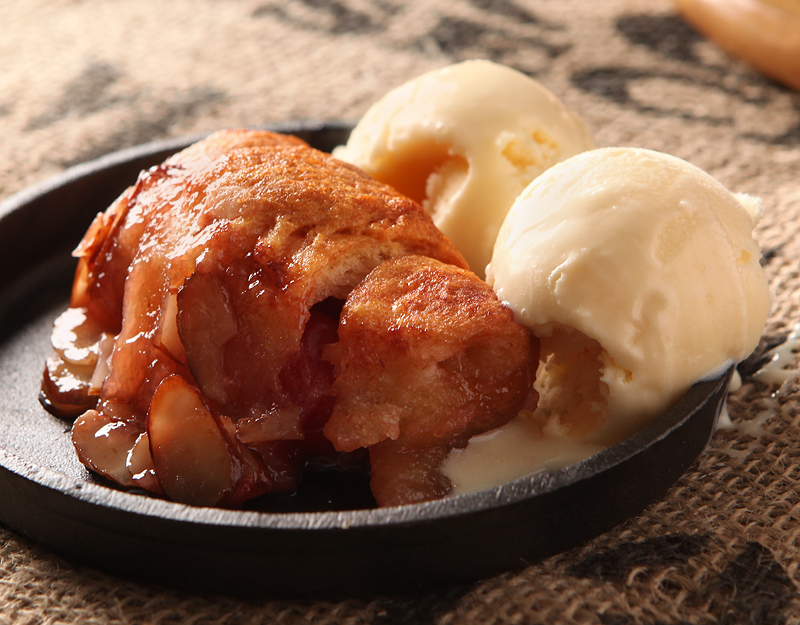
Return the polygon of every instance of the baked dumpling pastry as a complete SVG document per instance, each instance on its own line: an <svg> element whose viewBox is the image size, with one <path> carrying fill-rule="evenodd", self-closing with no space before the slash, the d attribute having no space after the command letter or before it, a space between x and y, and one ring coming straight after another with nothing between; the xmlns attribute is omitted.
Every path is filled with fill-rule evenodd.
<svg viewBox="0 0 800 625"><path fill-rule="evenodd" d="M351 451L361 447L370 449L372 491L379 505L394 505L439 498L449 493L451 485L438 468L454 447L465 447L470 437L504 425L524 407L534 409L538 397L532 386L539 360L539 342L498 299L490 287L470 271L421 256L407 256L386 261L373 270L348 297L341 315L337 343L327 346L326 355L336 366L334 389L337 401L323 432L340 451Z"/></svg>
<svg viewBox="0 0 800 625"><path fill-rule="evenodd" d="M124 486L139 486L191 504L232 506L259 494L294 489L299 469L310 456L337 455L321 431L333 407L333 365L321 357L326 345L336 341L339 310L353 288L384 260L413 253L465 268L464 259L418 204L354 168L310 147L296 138L258 131L224 131L212 135L146 172L94 221L75 253L79 260L69 311L57 321L52 340L57 352L44 371L43 402L57 413L78 415L71 434L80 458L87 466Z"/></svg>

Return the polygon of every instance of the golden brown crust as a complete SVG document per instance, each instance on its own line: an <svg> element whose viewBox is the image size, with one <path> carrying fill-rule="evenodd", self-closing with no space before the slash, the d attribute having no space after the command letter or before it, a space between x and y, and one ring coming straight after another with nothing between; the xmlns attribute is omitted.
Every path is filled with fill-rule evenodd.
<svg viewBox="0 0 800 625"><path fill-rule="evenodd" d="M82 308L100 330L116 337L96 414L90 420L80 419L72 434L79 436L87 465L115 479L125 473L126 456L135 437L126 435L104 447L95 445L93 431L120 420L104 406L124 406L125 426L108 430L139 434L153 409L152 400L164 380L178 377L200 390L214 419L235 434L238 421L248 424L248 436L263 435L267 438L251 443L287 467L281 474L257 469L252 487L236 483L232 488L262 492L268 472L270 485L293 483L292 467L302 460L295 439L309 437L320 447L322 421L329 413L332 366L320 358L323 344L336 340L336 318L310 309L327 298L342 300L375 267L388 258L421 253L464 267L467 263L419 205L356 169L312 148L296 138L259 131L226 131L214 134L146 172L103 214L98 216L75 252L79 259L71 305ZM281 427L264 427L278 415ZM192 444L192 432L186 432L187 444Z"/></svg>
<svg viewBox="0 0 800 625"><path fill-rule="evenodd" d="M391 440L418 447L453 443L508 422L527 400L538 361L538 349L532 349L530 331L515 321L512 312L501 304L489 286L469 271L415 255L387 261L377 268L351 293L341 314L338 344L329 347L329 355L336 366L337 378L334 386L338 396L335 410L324 431L339 449L347 450Z"/></svg>
<svg viewBox="0 0 800 625"><path fill-rule="evenodd" d="M72 305L85 305L107 325L121 332L104 395L145 408L157 382L147 370L155 360L167 361L146 338L166 321L160 313L166 296L176 293L193 274L215 275L227 289L237 291L239 324L251 328L251 337L266 346L258 369L276 373L289 353L297 348L309 307L329 296L342 297L383 259L408 253L425 254L463 266L463 258L434 226L422 207L356 169L308 146L296 138L258 131L223 131L189 148L141 176L138 182L95 223L79 247L81 287L77 287ZM278 388L264 402L278 401ZM178 309L178 320L191 313ZM272 373L271 386L279 386Z"/></svg>
<svg viewBox="0 0 800 625"><path fill-rule="evenodd" d="M369 446L372 470L371 489L381 507L439 498L449 492L449 482L439 471L439 466L451 448L465 445L470 437L501 426L514 417L525 404L536 404L532 384L538 362L538 341L514 319L512 312L501 304L490 287L470 271L420 256L408 256L383 262L351 293L341 313L338 342L326 350L336 369L334 388L338 399L324 432L339 450L347 451Z"/></svg>

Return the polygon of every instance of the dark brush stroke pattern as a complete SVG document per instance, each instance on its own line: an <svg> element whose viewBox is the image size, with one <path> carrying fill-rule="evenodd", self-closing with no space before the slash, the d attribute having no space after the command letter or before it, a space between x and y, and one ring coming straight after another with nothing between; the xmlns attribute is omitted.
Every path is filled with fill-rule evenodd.
<svg viewBox="0 0 800 625"><path fill-rule="evenodd" d="M771 145L780 145L793 146L800 145L800 96L795 96L793 109L797 112L799 120L797 124L789 128L786 132L773 136L757 133L742 133L743 137L764 142Z"/></svg>
<svg viewBox="0 0 800 625"><path fill-rule="evenodd" d="M116 103L120 98L109 92L110 87L121 77L122 73L116 66L105 62L95 60L90 62L77 77L67 83L59 97L42 113L29 121L26 130L37 130L45 128L73 115L80 117L99 111Z"/></svg>
<svg viewBox="0 0 800 625"><path fill-rule="evenodd" d="M378 601L376 613L372 620L370 625L435 625L441 617L454 610L461 601L465 597L471 592L471 588L459 587L450 587L434 593L419 594L383 599Z"/></svg>
<svg viewBox="0 0 800 625"><path fill-rule="evenodd" d="M418 39L418 45L426 39L433 41L439 50L455 59L459 59L476 56L482 56L500 63L506 55L517 54L525 50L538 49L545 53L548 58L555 59L569 49L571 45L552 43L540 36L519 36L506 29L487 25L476 21L447 17L441 17L435 27Z"/></svg>
<svg viewBox="0 0 800 625"><path fill-rule="evenodd" d="M435 23L427 30L399 45L396 41L392 44L423 53L432 49L456 61L472 58L487 58L500 63L505 63L528 74L535 74L535 70L515 64L514 58L524 57L526 52L538 51L548 59L556 59L570 48L570 44L552 40L551 32L566 30L563 25L543 20L532 11L511 0L468 0L471 5L488 19L456 17L445 13L438 15ZM378 0L367 3L369 10L354 9L341 0L329 2L321 0L292 0L288 2L275 2L262 5L253 11L252 17L273 17L294 28L337 36L356 34L380 35L389 29L392 19L402 11L402 6Z"/></svg>
<svg viewBox="0 0 800 625"><path fill-rule="evenodd" d="M689 63L702 63L696 51L696 45L705 40L703 36L677 15L656 15L628 14L617 19L615 25L618 32L631 43L644 46L665 57Z"/></svg>
<svg viewBox="0 0 800 625"><path fill-rule="evenodd" d="M600 625L635 625L637 622L635 618L630 615L621 613L606 613L598 615L598 618ZM677 621L668 621L657 620L646 624L649 625L696 625L696 623L692 623L688 621L681 620Z"/></svg>
<svg viewBox="0 0 800 625"><path fill-rule="evenodd" d="M631 68L622 66L596 68L577 72L570 77L573 84L585 92L601 96L618 104L631 107L642 113L649 113L689 120L700 121L710 125L731 125L735 122L730 116L720 115L698 115L669 105L657 106L640 102L631 94L632 87L638 82L656 79L665 80L680 86L701 87L724 92L744 102L757 105L767 104L769 100L766 96L753 97L737 87L729 87L712 78L696 76L680 73Z"/></svg>
<svg viewBox="0 0 800 625"><path fill-rule="evenodd" d="M113 91L112 88L124 75L121 69L109 63L92 60L71 80L67 82L61 91L43 112L29 119L25 131L38 131L48 128L68 118L84 118L114 107L125 107L126 114L123 122L110 128L106 134L96 137L89 146L65 160L58 161L58 165L69 166L98 157L111 151L144 143L166 135L172 126L205 112L208 108L225 99L226 94L209 85L200 85L178 93L173 97L148 105L148 114L141 111L141 103L151 99L145 87L138 91Z"/></svg>
<svg viewBox="0 0 800 625"><path fill-rule="evenodd" d="M226 98L224 93L210 86L199 86L190 89L174 98L162 101L159 105L153 108L158 111L155 115L149 116L142 115L134 116L122 125L96 141L86 149L76 154L71 158L60 163L65 166L77 164L103 155L112 151L145 143L167 135L171 127L178 123L183 122L204 112L210 107ZM131 97L135 104L136 97ZM135 111L134 105L131 111Z"/></svg>
<svg viewBox="0 0 800 625"><path fill-rule="evenodd" d="M701 606L716 619L719 625L787 625L786 611L798 600L797 588L785 570L766 546L750 540L738 555L727 563L721 572L706 583L694 597L687 598L687 603ZM633 570L642 568L650 575L670 567L679 570L686 567L688 559L712 548L709 535L689 535L675 534L620 544L608 550L591 553L568 566L567 573L573 577L623 585ZM629 615L613 612L597 615L601 625L627 625L637 622ZM651 625L683 625L683 621L654 621Z"/></svg>
<svg viewBox="0 0 800 625"><path fill-rule="evenodd" d="M660 106L639 102L632 94L632 87L644 81L658 79L686 87L700 87L721 92L743 103L758 106L767 106L780 94L788 93L792 99L793 108L798 114L798 123L779 135L770 135L755 133L740 133L742 137L770 144L791 146L800 144L800 96L760 75L753 73L738 75L734 81L729 80L730 67L704 62L696 47L706 39L676 15L629 14L619 17L615 23L616 31L633 46L642 46L664 58L682 63L684 68L665 70L628 67L623 63L617 65L585 68L572 73L571 82L584 92L591 93L638 112L723 126L733 126L735 120L726 115L698 115L667 104Z"/></svg>
<svg viewBox="0 0 800 625"><path fill-rule="evenodd" d="M547 21L542 19L531 11L510 0L468 0L471 5L485 13L497 15L509 18L518 23L536 25L547 29L558 30L563 30L565 26Z"/></svg>
<svg viewBox="0 0 800 625"><path fill-rule="evenodd" d="M376 10L374 14L348 7L346 3L336 0L294 0L290 2L285 2L263 5L255 9L251 15L256 18L269 16L279 19L293 26L306 30L326 32L331 35L358 34L374 34L383 32L387 26L386 20L398 10L388 3L376 2L372 3ZM287 7L292 4L302 6L320 14L321 21L303 19L293 14Z"/></svg>
<svg viewBox="0 0 800 625"><path fill-rule="evenodd" d="M798 597L795 585L769 549L758 542L750 541L737 558L730 562L717 578L706 587L704 595L710 598L710 609L718 618L718 625L785 625L788 621L786 611Z"/></svg>
<svg viewBox="0 0 800 625"><path fill-rule="evenodd" d="M575 578L594 579L607 582L623 583L634 569L644 568L654 572L668 567L684 565L689 558L703 553L709 541L709 535L695 535L675 534L634 542L623 543L609 550L595 552L571 564L566 571Z"/></svg>

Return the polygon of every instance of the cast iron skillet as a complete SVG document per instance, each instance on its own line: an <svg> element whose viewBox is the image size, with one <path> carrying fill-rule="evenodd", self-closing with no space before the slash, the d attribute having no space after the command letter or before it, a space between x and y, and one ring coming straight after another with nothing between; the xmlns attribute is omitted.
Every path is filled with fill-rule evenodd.
<svg viewBox="0 0 800 625"><path fill-rule="evenodd" d="M139 146L81 165L0 204L0 306L0 500L0 522L66 557L123 577L194 591L257 597L365 596L468 582L524 566L583 543L631 517L662 496L702 451L714 429L730 375L697 384L660 418L629 439L567 469L534 474L496 488L434 502L373 510L366 484L351 479L338 489L323 480L309 480L296 497L257 502L252 510L236 511L192 507L119 490L88 473L77 461L69 440L68 425L44 411L36 400L52 321L66 306L75 264L68 257L96 213L105 209L123 189L134 182L139 171L157 163L199 137ZM294 134L327 151L346 140L352 126L341 124L296 124L271 128Z"/></svg>

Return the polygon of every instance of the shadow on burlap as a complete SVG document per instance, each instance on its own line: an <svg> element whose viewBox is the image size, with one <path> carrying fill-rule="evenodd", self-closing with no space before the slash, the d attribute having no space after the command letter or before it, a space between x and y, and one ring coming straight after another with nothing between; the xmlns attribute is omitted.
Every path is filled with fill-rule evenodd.
<svg viewBox="0 0 800 625"><path fill-rule="evenodd" d="M388 89L419 73L465 58L489 58L519 68L540 80L583 117L601 145L634 145L670 152L706 169L732 190L762 196L767 211L757 230L775 300L765 334L765 345L782 341L798 322L800 198L800 95L770 82L720 52L682 22L666 0L561 0L474 0L419 2L364 0L320 3L303 0L176 1L167 5L151 0L39 2L0 4L0 126L0 197L104 152L155 139L230 127L296 119L355 119ZM800 621L797 478L800 474L798 384L769 388L747 377L742 388L728 401L733 428L718 431L704 454L664 498L636 518L580 548L512 574L423 595L328 602L247 601L184 594L116 579L66 562L4 530L0 530L0 622L41 623L543 623L572 622L612 624L744 623L779 624Z"/></svg>

